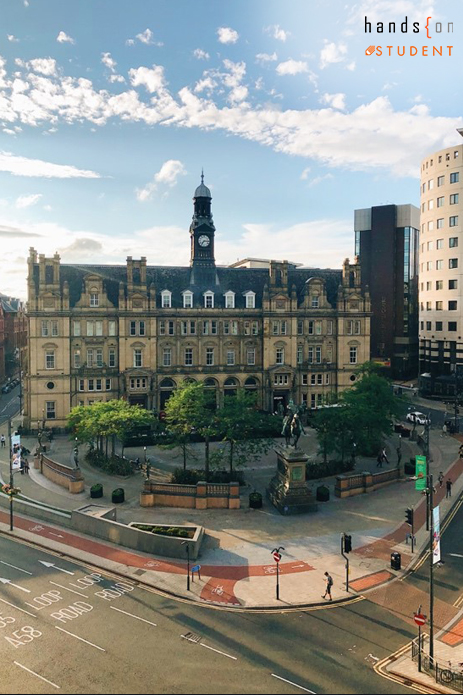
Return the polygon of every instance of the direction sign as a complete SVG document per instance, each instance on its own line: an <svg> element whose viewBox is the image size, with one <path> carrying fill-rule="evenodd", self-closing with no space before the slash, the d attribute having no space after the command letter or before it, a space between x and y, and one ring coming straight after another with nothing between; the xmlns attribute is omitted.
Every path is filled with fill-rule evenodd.
<svg viewBox="0 0 463 695"><path fill-rule="evenodd" d="M414 620L417 625L421 626L425 624L427 616L421 613L418 613L414 615Z"/></svg>
<svg viewBox="0 0 463 695"><path fill-rule="evenodd" d="M275 561L276 562L278 563L281 559L281 555L278 551L274 551L272 554Z"/></svg>

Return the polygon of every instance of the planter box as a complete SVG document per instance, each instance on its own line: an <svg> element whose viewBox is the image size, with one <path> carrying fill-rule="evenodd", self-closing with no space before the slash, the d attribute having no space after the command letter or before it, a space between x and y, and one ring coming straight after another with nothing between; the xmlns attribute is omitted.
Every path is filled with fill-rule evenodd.
<svg viewBox="0 0 463 695"><path fill-rule="evenodd" d="M249 507L254 509L258 509L262 508L263 504L262 495L259 493L251 493L249 496Z"/></svg>
<svg viewBox="0 0 463 695"><path fill-rule="evenodd" d="M90 497L94 499L103 497L103 487L100 485L97 489L93 489L93 485L92 488L90 490Z"/></svg>

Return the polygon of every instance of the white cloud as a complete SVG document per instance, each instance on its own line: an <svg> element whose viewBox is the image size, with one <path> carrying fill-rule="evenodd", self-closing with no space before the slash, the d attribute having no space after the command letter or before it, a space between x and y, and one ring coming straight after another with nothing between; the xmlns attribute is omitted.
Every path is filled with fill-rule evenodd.
<svg viewBox="0 0 463 695"><path fill-rule="evenodd" d="M66 43L75 44L75 40L70 36L65 33L64 31L60 31L57 37L57 42L62 43Z"/></svg>
<svg viewBox="0 0 463 695"><path fill-rule="evenodd" d="M283 42L285 42L290 35L290 32L284 30L278 25L274 25L267 27L263 30L274 38Z"/></svg>
<svg viewBox="0 0 463 695"><path fill-rule="evenodd" d="M325 44L320 53L320 68L323 69L332 64L344 61L347 55L347 48L346 44L342 43L337 44L334 42L330 42L325 39Z"/></svg>
<svg viewBox="0 0 463 695"><path fill-rule="evenodd" d="M140 42L146 45L154 45L161 48L164 44L160 41L155 41L153 38L154 35L151 29L147 28L142 32L136 35L136 37L127 39L125 43L129 46L133 46L135 44L135 40L136 39Z"/></svg>
<svg viewBox="0 0 463 695"><path fill-rule="evenodd" d="M208 60L210 57L209 53L199 48L198 48L193 51L193 56L199 60Z"/></svg>
<svg viewBox="0 0 463 695"><path fill-rule="evenodd" d="M356 68L356 64L355 60L353 61L352 61L347 64L346 65L346 69L350 71L354 71Z"/></svg>
<svg viewBox="0 0 463 695"><path fill-rule="evenodd" d="M194 93L200 93L206 90L210 92L217 87L217 83L209 74L197 82L194 89Z"/></svg>
<svg viewBox="0 0 463 695"><path fill-rule="evenodd" d="M39 201L43 194L30 194L28 195L22 195L17 198L15 203L17 208L21 209L30 207L34 205Z"/></svg>
<svg viewBox="0 0 463 695"><path fill-rule="evenodd" d="M116 65L117 65L116 61L112 58L110 53L108 52L104 52L106 53L102 53L101 61L111 72L115 72Z"/></svg>
<svg viewBox="0 0 463 695"><path fill-rule="evenodd" d="M334 94L324 93L320 99L321 103L331 106L336 109L342 110L346 110L346 106L345 99L346 95L343 93L336 93Z"/></svg>
<svg viewBox="0 0 463 695"><path fill-rule="evenodd" d="M153 193L158 189L159 185L164 185L170 187L175 186L179 176L187 174L182 162L178 160L169 160L164 162L160 170L154 176L153 181L149 182L144 188L135 190L137 198L140 202L144 202L152 198Z"/></svg>
<svg viewBox="0 0 463 695"><path fill-rule="evenodd" d="M306 180L308 179L308 175L311 170L310 167L305 167L300 176L301 181L302 180Z"/></svg>
<svg viewBox="0 0 463 695"><path fill-rule="evenodd" d="M32 159L20 156L16 156L8 152L0 151L0 171L8 172L16 176L24 176L54 178L101 178L98 173L88 170L82 170L70 165L61 165L36 159Z"/></svg>
<svg viewBox="0 0 463 695"><path fill-rule="evenodd" d="M57 74L56 65L56 60L51 58L39 58L30 60L28 64L33 71L40 73L47 76L53 76Z"/></svg>
<svg viewBox="0 0 463 695"><path fill-rule="evenodd" d="M329 180L334 178L332 174L328 173L324 175L320 175L310 180L308 184L308 187L313 187L323 182L324 181Z"/></svg>
<svg viewBox="0 0 463 695"><path fill-rule="evenodd" d="M276 72L280 75L295 75L300 73L304 73L308 72L308 67L307 62L303 61L298 61L291 59L278 64L276 68Z"/></svg>
<svg viewBox="0 0 463 695"><path fill-rule="evenodd" d="M108 77L108 81L111 83L125 83L126 80L125 79L122 75L116 74L112 74Z"/></svg>
<svg viewBox="0 0 463 695"><path fill-rule="evenodd" d="M276 61L278 58L276 52L271 53L273 54L262 53L256 54L255 59L256 57L256 62L263 64L267 63L265 62L269 62Z"/></svg>
<svg viewBox="0 0 463 695"><path fill-rule="evenodd" d="M19 39L13 35L12 34L8 34L7 37L8 41L11 42L19 42Z"/></svg>
<svg viewBox="0 0 463 695"><path fill-rule="evenodd" d="M239 37L238 32L229 27L221 27L217 29L218 41L223 44L232 44L236 43Z"/></svg>
<svg viewBox="0 0 463 695"><path fill-rule="evenodd" d="M135 44L135 40L131 38L127 39L125 43L129 46L133 46Z"/></svg>
<svg viewBox="0 0 463 695"><path fill-rule="evenodd" d="M142 67L128 70L132 86L144 86L148 92L153 93L162 90L165 84L164 73L164 67L153 64L152 68Z"/></svg>

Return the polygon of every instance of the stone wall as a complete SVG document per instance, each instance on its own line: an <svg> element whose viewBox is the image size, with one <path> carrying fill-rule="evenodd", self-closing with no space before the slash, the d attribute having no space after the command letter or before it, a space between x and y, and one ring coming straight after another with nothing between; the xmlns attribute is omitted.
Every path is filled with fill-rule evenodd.
<svg viewBox="0 0 463 695"><path fill-rule="evenodd" d="M352 475L340 475L336 477L335 492L335 496L341 498L348 497L364 493L371 492L384 486L398 481L401 476L401 472L399 468L395 468L377 473L364 472Z"/></svg>
<svg viewBox="0 0 463 695"><path fill-rule="evenodd" d="M65 488L70 492L74 494L81 493L84 489L84 479L80 468L71 468L52 460L42 453L34 459L34 468L38 470L48 479Z"/></svg>
<svg viewBox="0 0 463 695"><path fill-rule="evenodd" d="M239 483L235 482L224 484L210 484L203 481L199 482L195 485L165 484L146 480L140 496L140 506L145 507L156 506L189 508L194 509L207 509L211 508L240 509L240 496Z"/></svg>

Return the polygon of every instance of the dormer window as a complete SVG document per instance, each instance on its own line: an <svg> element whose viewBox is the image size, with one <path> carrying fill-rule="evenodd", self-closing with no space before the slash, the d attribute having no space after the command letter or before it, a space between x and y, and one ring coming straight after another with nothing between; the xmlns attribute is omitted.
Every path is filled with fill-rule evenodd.
<svg viewBox="0 0 463 695"><path fill-rule="evenodd" d="M207 308L214 308L214 293L210 291L204 293L204 307Z"/></svg>
<svg viewBox="0 0 463 695"><path fill-rule="evenodd" d="M169 290L165 290L161 292L161 302L162 308L171 308L172 304L172 299L171 301L172 294Z"/></svg>
<svg viewBox="0 0 463 695"><path fill-rule="evenodd" d="M317 295L313 295L311 298L311 308L319 308L319 296Z"/></svg>
<svg viewBox="0 0 463 695"><path fill-rule="evenodd" d="M183 308L192 308L193 306L193 293L190 291L186 291L184 292L183 293Z"/></svg>
<svg viewBox="0 0 463 695"><path fill-rule="evenodd" d="M98 293L94 292L90 293L90 307L98 307L99 305L99 297Z"/></svg>
<svg viewBox="0 0 463 695"><path fill-rule="evenodd" d="M235 293L231 291L229 291L225 293L225 308L228 309L234 309L235 307Z"/></svg>
<svg viewBox="0 0 463 695"><path fill-rule="evenodd" d="M249 291L245 293L246 303L246 308L250 309L254 309L255 307L255 293L251 291Z"/></svg>

